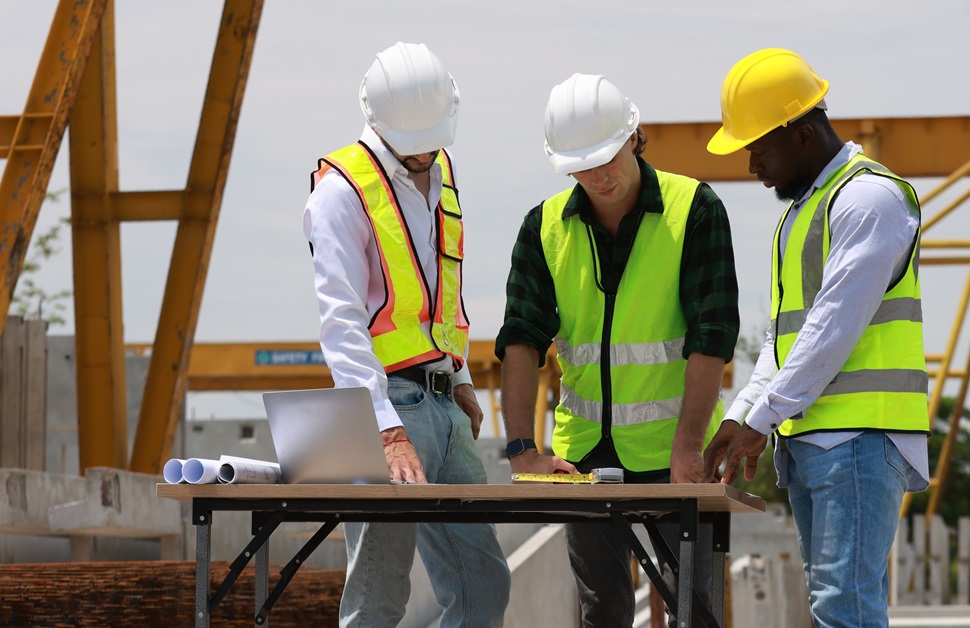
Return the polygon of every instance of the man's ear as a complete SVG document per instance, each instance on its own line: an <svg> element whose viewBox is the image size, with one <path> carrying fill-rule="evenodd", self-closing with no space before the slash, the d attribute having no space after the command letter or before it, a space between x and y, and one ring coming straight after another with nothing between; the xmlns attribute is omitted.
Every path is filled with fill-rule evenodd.
<svg viewBox="0 0 970 628"><path fill-rule="evenodd" d="M801 124L795 129L795 133L798 143L803 146L810 145L814 140L816 135L813 127L809 124Z"/></svg>

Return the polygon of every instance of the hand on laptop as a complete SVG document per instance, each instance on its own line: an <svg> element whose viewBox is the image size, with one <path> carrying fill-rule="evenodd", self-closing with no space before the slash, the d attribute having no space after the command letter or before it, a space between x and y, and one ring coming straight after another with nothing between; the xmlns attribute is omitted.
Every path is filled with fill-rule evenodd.
<svg viewBox="0 0 970 628"><path fill-rule="evenodd" d="M381 436L391 481L398 481L406 483L427 483L423 468L415 449L410 441L404 428L399 426L382 431Z"/></svg>

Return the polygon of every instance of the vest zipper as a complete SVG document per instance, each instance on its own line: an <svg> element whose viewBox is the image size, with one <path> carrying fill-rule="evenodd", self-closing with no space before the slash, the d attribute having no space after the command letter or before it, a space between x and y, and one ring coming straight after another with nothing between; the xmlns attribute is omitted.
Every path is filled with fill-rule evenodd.
<svg viewBox="0 0 970 628"><path fill-rule="evenodd" d="M604 292L605 302L603 330L601 344L601 363L600 367L603 404L603 409L601 418L602 430L602 439L611 441L612 409L611 359L611 339L612 323L615 309L616 293ZM609 443L612 450L612 443Z"/></svg>

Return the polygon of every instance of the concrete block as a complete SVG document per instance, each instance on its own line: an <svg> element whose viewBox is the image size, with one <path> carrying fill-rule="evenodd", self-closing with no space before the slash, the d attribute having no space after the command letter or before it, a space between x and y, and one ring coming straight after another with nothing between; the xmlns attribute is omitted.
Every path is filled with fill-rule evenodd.
<svg viewBox="0 0 970 628"><path fill-rule="evenodd" d="M181 504L177 501L156 499L154 486L163 479L159 476L108 468L89 468L83 478L85 491L73 502L51 506L49 513L49 529L56 534L110 536L136 538L154 538L182 534Z"/></svg>
<svg viewBox="0 0 970 628"><path fill-rule="evenodd" d="M15 469L0 469L0 533L40 535L55 533L49 526L49 512L52 507L82 498L85 491L84 478L72 475L52 474L37 470Z"/></svg>
<svg viewBox="0 0 970 628"><path fill-rule="evenodd" d="M509 605L505 615L507 628L533 628L537 626L580 626L580 609L576 584L568 559L565 535L565 524L551 524L542 527L507 558L512 575L512 591Z"/></svg>
<svg viewBox="0 0 970 628"><path fill-rule="evenodd" d="M794 561L787 554L776 557L763 557L755 554L740 557L732 561L730 569L733 616L733 626L773 628L779 626L790 628L811 628L812 621L808 606L808 596L800 562Z"/></svg>

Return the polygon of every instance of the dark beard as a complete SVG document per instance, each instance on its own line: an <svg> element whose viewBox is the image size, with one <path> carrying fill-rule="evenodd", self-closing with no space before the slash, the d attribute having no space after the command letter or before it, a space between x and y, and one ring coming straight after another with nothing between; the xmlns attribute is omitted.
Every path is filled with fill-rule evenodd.
<svg viewBox="0 0 970 628"><path fill-rule="evenodd" d="M426 164L418 165L413 157L410 156L406 157L402 160L402 164L408 172L418 174L429 171L433 165L438 155L439 151L434 151L434 158Z"/></svg>
<svg viewBox="0 0 970 628"><path fill-rule="evenodd" d="M807 189L807 185L797 181L793 181L781 186L776 185L774 191L777 199L784 202L792 202L801 198L801 197Z"/></svg>

